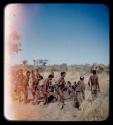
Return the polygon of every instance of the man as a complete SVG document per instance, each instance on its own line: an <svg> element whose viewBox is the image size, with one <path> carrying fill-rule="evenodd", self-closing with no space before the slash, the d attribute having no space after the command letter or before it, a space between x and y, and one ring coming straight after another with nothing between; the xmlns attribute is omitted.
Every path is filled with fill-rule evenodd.
<svg viewBox="0 0 113 125"><path fill-rule="evenodd" d="M57 93L60 98L61 103L63 104L61 108L62 109L63 109L64 101L64 97L63 90L65 87L66 82L65 81L64 77L66 76L66 72L61 72L60 74L61 76L57 82L58 90L57 88Z"/></svg>
<svg viewBox="0 0 113 125"><path fill-rule="evenodd" d="M49 86L51 82L51 80L52 80L54 76L53 75L49 75L48 78L47 77L44 81L43 91L44 99L44 105L47 104L48 104L48 100L49 90Z"/></svg>
<svg viewBox="0 0 113 125"><path fill-rule="evenodd" d="M24 103L27 103L28 101L28 89L30 76L30 71L28 71L27 70L26 75L24 79L23 87L24 91Z"/></svg>
<svg viewBox="0 0 113 125"><path fill-rule="evenodd" d="M97 92L101 90L100 89L97 73L96 75L96 70L93 70L93 75L91 75L89 79L88 84L91 89L92 99L92 101L96 99L95 98L97 97ZM90 85L90 83L91 83L91 84Z"/></svg>
<svg viewBox="0 0 113 125"><path fill-rule="evenodd" d="M80 108L80 106L82 102L85 98L85 90L84 77L81 76L80 79L81 80L77 82L76 86L75 95L74 102L74 106L78 108L79 110Z"/></svg>

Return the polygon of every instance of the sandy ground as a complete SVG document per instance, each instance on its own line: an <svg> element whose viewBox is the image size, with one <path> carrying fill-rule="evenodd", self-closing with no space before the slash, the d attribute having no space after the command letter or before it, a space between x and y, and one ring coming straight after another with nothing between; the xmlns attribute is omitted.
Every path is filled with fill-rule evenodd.
<svg viewBox="0 0 113 125"><path fill-rule="evenodd" d="M83 109L79 110L73 107L73 100L67 99L66 99L64 107L62 110L60 109L61 105L59 102L51 103L47 105L43 105L41 102L39 105L32 105L32 103L24 104L18 103L18 101L13 98L12 100L10 97L11 96L9 93L7 99L6 97L7 93L5 96L5 115L8 120L14 120L33 121L93 121L100 120L98 121L104 120L108 117L109 111L109 77L106 73L102 73L104 74L99 75L99 79L101 91L96 100L92 103L91 102L91 94L89 89L88 88L87 83L89 76L89 75L85 77L86 90L85 92L86 98L83 102L81 106L81 108ZM74 76L73 73L67 73L66 80L66 81L69 80L73 82L74 81L78 81L79 79L80 74L78 73L77 72ZM59 76L56 72L56 78L55 78L56 80L58 76L59 78ZM9 90L5 88L5 92ZM44 74L45 77L48 74Z"/></svg>

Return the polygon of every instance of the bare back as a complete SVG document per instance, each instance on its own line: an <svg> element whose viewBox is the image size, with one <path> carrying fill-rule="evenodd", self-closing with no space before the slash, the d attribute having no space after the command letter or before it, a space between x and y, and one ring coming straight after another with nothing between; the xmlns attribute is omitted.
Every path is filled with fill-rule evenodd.
<svg viewBox="0 0 113 125"><path fill-rule="evenodd" d="M97 89L98 85L98 76L96 75L92 75L91 77L90 75L91 84L92 88Z"/></svg>

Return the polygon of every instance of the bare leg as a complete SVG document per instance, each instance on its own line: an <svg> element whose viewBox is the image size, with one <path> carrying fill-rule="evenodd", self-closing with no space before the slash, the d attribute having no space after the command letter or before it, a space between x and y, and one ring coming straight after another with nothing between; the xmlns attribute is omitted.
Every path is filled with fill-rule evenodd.
<svg viewBox="0 0 113 125"><path fill-rule="evenodd" d="M44 94L44 98L45 102L44 100L44 105L47 104L48 104L48 94L46 93Z"/></svg>
<svg viewBox="0 0 113 125"><path fill-rule="evenodd" d="M59 94L60 100L62 104L61 109L63 109L64 105L64 96L62 91L60 89Z"/></svg>
<svg viewBox="0 0 113 125"><path fill-rule="evenodd" d="M32 93L33 99L32 99L34 102L35 98L35 92L33 91Z"/></svg>
<svg viewBox="0 0 113 125"><path fill-rule="evenodd" d="M28 91L26 87L24 90L24 103L27 103L28 101Z"/></svg>

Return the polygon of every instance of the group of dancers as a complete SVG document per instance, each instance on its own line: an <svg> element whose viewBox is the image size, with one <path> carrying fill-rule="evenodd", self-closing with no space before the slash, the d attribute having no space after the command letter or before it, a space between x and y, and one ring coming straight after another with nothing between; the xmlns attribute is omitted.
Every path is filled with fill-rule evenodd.
<svg viewBox="0 0 113 125"><path fill-rule="evenodd" d="M38 104L42 101L44 105L49 104L47 103L58 101L62 103L63 104L62 107L63 109L64 101L65 101L64 94L66 91L69 95L73 95L73 99L75 107L79 108L82 101L85 100L85 88L84 77L82 76L80 76L80 80L77 82L75 81L73 85L70 81L65 82L66 72L62 72L60 73L60 77L56 82L55 80L55 84L52 84L54 76L54 72L50 73L47 78L44 79L42 75L41 76L38 70L27 71L24 73L25 72L21 69L16 72L15 80L15 91L16 95L18 98L19 102L28 103L31 101L32 101L32 104ZM98 91L100 91L100 88L98 80L98 76L95 69L94 71L93 69L93 76L92 74L89 78L88 85L90 88L92 96L92 100L94 100L97 96ZM28 97L29 89L32 95L32 99L29 100ZM42 86L41 84L40 86L40 82L43 82Z"/></svg>

